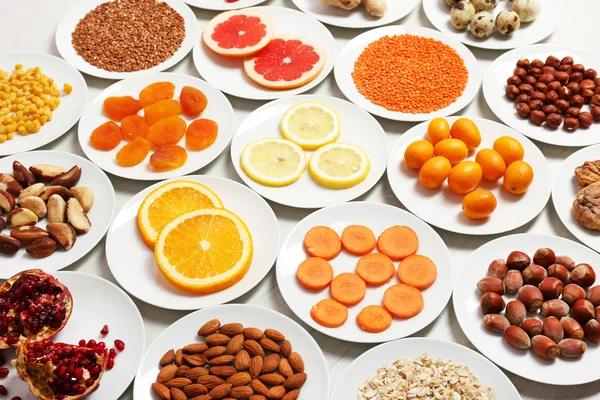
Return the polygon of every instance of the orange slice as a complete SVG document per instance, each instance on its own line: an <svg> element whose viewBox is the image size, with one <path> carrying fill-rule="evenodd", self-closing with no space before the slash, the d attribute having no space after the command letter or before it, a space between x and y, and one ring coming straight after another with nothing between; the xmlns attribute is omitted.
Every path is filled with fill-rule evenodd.
<svg viewBox="0 0 600 400"><path fill-rule="evenodd" d="M218 292L232 286L243 278L249 269L251 264L253 253L252 238L248 229L242 220L230 211L223 209L212 208L194 211L180 216L166 225L159 235L155 247L155 256L158 267L170 283L182 290L198 294L206 294Z"/></svg>

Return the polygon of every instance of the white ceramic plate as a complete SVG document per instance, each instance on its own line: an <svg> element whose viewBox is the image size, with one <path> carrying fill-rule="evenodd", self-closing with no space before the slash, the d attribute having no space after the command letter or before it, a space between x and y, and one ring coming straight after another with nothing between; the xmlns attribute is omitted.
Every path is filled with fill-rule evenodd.
<svg viewBox="0 0 600 400"><path fill-rule="evenodd" d="M116 72L104 70L93 65L84 60L77 52L72 44L72 34L80 20L91 11L101 4L113 0L88 0L90 1L78 2L64 15L57 28L55 38L56 45L62 58L79 70L87 74L101 78L118 80L128 78L132 76L154 72L160 72L175 65L185 57L192 48L198 36L198 30L196 17L192 10L180 0L160 0L166 3L183 17L185 26L186 35L179 49L174 53L172 57L151 68L144 70L129 72Z"/></svg>
<svg viewBox="0 0 600 400"><path fill-rule="evenodd" d="M137 229L137 212L144 198L153 190L166 182L161 182L154 184L136 195L126 204L116 218L107 235L106 248L107 261L113 275L122 287L132 295L143 301L158 307L177 310L195 310L228 302L237 298L255 287L270 270L276 258L280 239L279 225L275 215L269 205L258 195L246 187L236 182L226 179L208 176L186 176L170 180L188 180L200 182L214 191L221 199L225 207L240 217L246 224L252 236L254 252L251 266L244 278L232 287L210 295L195 295L181 291L171 285L158 269L153 252L143 242Z"/></svg>
<svg viewBox="0 0 600 400"><path fill-rule="evenodd" d="M0 279L7 279L22 270L38 268L50 273L67 267L86 255L101 241L108 229L113 218L115 206L115 195L113 187L107 176L96 166L86 159L70 153L54 151L36 151L20 154L0 159L0 172L12 173L12 165L15 160L20 162L26 167L36 164L47 164L59 166L68 169L78 164L82 169L82 176L77 186L87 186L94 192L94 203L92 209L87 213L92 225L89 233L78 235L74 247L68 253L60 249L50 256L45 258L33 258L26 253L24 245L16 254L11 256L0 254L0 262L3 266L0 273ZM45 228L48 223L47 217L38 222L37 226ZM8 227L2 233L8 235L10 231Z"/></svg>
<svg viewBox="0 0 600 400"><path fill-rule="evenodd" d="M430 22L440 31L458 40L467 45L484 49L503 50L524 46L539 42L552 34L558 26L562 18L562 9L563 3L559 0L547 0L541 1L542 5L542 10L540 14L534 21L527 23L522 23L519 29L511 35L507 36L502 35L496 31L489 37L484 39L478 38L473 35L469 32L469 28L462 30L455 29L451 24L450 19L450 14L451 8L446 5L443 0L423 0L423 7L426 15ZM510 8L507 1L499 1L497 7L492 13L495 17L502 11Z"/></svg>
<svg viewBox="0 0 600 400"><path fill-rule="evenodd" d="M478 62L469 49L453 38L434 30L421 27L392 25L367 31L357 36L349 42L342 51L336 64L334 72L336 81L343 94L351 101L360 107L375 115L392 120L403 121L422 121L453 114L459 111L468 105L478 93L481 82L481 72ZM352 74L356 62L358 58L369 44L383 37L410 34L435 39L453 48L462 58L469 73L469 78L466 88L460 97L449 106L431 113L413 114L391 111L373 103L362 95L355 86Z"/></svg>
<svg viewBox="0 0 600 400"><path fill-rule="evenodd" d="M195 66L199 74L210 83L225 93L242 98L257 100L270 100L299 94L308 91L324 80L333 68L336 58L336 46L334 38L327 28L314 18L298 11L282 7L254 7L250 9L270 16L275 24L275 34L291 34L303 36L319 44L325 53L326 57L326 64L318 76L312 81L298 88L286 90L275 90L262 87L250 79L245 72L243 66L243 59L228 58L221 56L209 49L200 37L194 44L193 57ZM208 21L201 22L200 32L202 32Z"/></svg>
<svg viewBox="0 0 600 400"><path fill-rule="evenodd" d="M588 161L595 161L600 159L600 145L584 148L574 153L563 162L554 180L552 192L552 200L557 214L564 225L574 236L586 245L600 253L600 231L596 231L585 228L579 224L572 211L572 206L579 189L574 171L578 167Z"/></svg>
<svg viewBox="0 0 600 400"><path fill-rule="evenodd" d="M567 359L560 357L553 361L547 361L538 357L531 351L518 350L506 342L501 335L490 331L483 327L480 306L480 295L476 287L478 281L486 275L488 266L494 259L505 258L514 250L523 251L531 256L539 247L550 247L557 254L569 255L578 263L587 263L594 266L600 265L600 255L582 245L560 237L535 234L517 234L496 239L478 248L464 264L455 281L453 304L458 321L463 331L472 344L485 356L499 366L517 375L536 382L555 385L575 385L588 383L600 379L600 370L595 367L600 356L600 347L590 344L585 354L579 359ZM528 312L528 317L535 317L537 313ZM570 373L576 364L578 373ZM507 302L509 296L504 296Z"/></svg>
<svg viewBox="0 0 600 400"><path fill-rule="evenodd" d="M465 195L459 195L451 191L446 182L438 189L427 189L418 180L419 171L408 168L404 161L404 153L409 144L417 140L425 138L429 122L425 122L414 127L402 135L392 150L388 161L387 174L390 185L395 195L409 211L430 224L451 232L473 235L486 235L502 233L520 227L535 218L545 206L551 194L552 177L546 159L540 150L531 141L504 125L488 120L477 118L470 118L478 127L482 135L482 144L468 156L467 160L474 161L477 152L484 148L492 148L494 140L502 136L510 136L516 138L522 145L525 151L524 161L530 164L534 171L534 182L523 195L514 195L505 190L500 179L496 182L481 181L478 189L490 190L496 197L498 204L496 210L489 218L481 220L472 220L466 217L462 210L462 200ZM450 117L446 120L451 124L460 117Z"/></svg>
<svg viewBox="0 0 600 400"><path fill-rule="evenodd" d="M305 95L277 100L259 107L242 122L234 136L231 147L231 155L234 168L243 181L251 188L262 196L277 203L293 207L304 208L319 208L352 200L362 195L372 188L380 179L385 170L385 160L387 156L387 139L384 131L376 119L358 107L348 102L334 97L315 95ZM280 121L286 111L293 105L305 101L318 101L326 104L332 108L339 114L341 121L341 134L337 142L351 143L360 146L369 156L371 168L365 181L351 188L338 190L334 189L329 189L318 184L311 178L309 172L305 171L298 181L288 186L282 187L271 187L260 184L248 177L241 167L241 154L246 144L259 139L269 137L276 137L281 138ZM308 160L310 152L306 152Z"/></svg>
<svg viewBox="0 0 600 400"><path fill-rule="evenodd" d="M508 78L512 76L518 60L522 58L546 60L548 56L552 55L561 59L566 56L572 56L576 64L580 63L589 68L600 68L600 56L576 48L552 44L541 44L516 49L506 53L497 58L486 74L483 85L483 92L486 102L499 119L507 125L530 138L541 142L560 146L573 147L580 147L600 143L600 124L594 123L589 129L579 129L574 132L567 132L561 127L555 130L547 128L545 124L539 127L522 118L517 114L514 101L510 100L505 96L506 82ZM583 110L588 112L588 106L584 106Z"/></svg>
<svg viewBox="0 0 600 400"><path fill-rule="evenodd" d="M230 10L235 10L255 6L259 4L263 3L267 0L239 0L232 2L228 2L225 0L184 0L185 3L191 6L209 10L217 10L221 11Z"/></svg>
<svg viewBox="0 0 600 400"><path fill-rule="evenodd" d="M38 133L25 136L15 133L13 139L0 144L0 156L10 155L35 149L50 143L63 135L75 124L80 117L87 102L87 85L81 74L74 68L62 59L47 54L23 52L24 53L10 53L0 54L0 69L12 74L15 65L22 64L25 70L38 66L43 73L54 80L58 89L61 93L60 99L61 103L52 113L52 120L43 126ZM65 95L63 89L64 82L72 85L72 91L69 95Z"/></svg>
<svg viewBox="0 0 600 400"><path fill-rule="evenodd" d="M207 165L220 155L230 142L233 134L234 124L234 112L230 102L221 92L203 80L188 75L169 73L156 73L135 77L115 83L106 89L88 105L79 123L78 132L79 143L87 157L107 172L125 178L139 180L160 180L191 173ZM174 99L179 100L181 89L185 86L191 86L201 90L208 97L208 105L198 118L206 118L211 119L218 123L219 129L216 141L207 149L200 151L186 150L188 154L187 162L180 168L168 171L160 172L154 171L149 162L152 150L144 161L134 167L122 167L116 163L116 155L119 149L129 143L124 140L114 149L110 151L98 150L91 146L89 139L93 130L110 119L103 113L103 102L107 97L129 95L138 98L141 90L148 85L160 81L170 81L176 86ZM194 119L183 115L179 116L185 120L188 126ZM185 136L180 140L179 145L185 148ZM138 113L143 116L143 109Z"/></svg>
<svg viewBox="0 0 600 400"><path fill-rule="evenodd" d="M68 287L73 296L73 312L66 326L53 340L59 342L77 345L80 339L105 341L108 349L114 348L114 340L119 339L124 341L126 347L123 352L119 352L115 360L115 367L104 374L97 390L85 398L95 400L118 399L127 388L133 379L142 359L145 348L145 338L144 323L138 309L129 296L122 290L107 280L88 274L77 272L59 272L52 274L62 283ZM32 400L39 399L30 393L27 384L18 379L15 369L10 366L10 375L1 383L9 389L8 399L18 395L24 400ZM3 350L2 354L7 362L14 357L14 350ZM103 337L99 332L105 324L109 326L109 334Z"/></svg>
<svg viewBox="0 0 600 400"><path fill-rule="evenodd" d="M347 400L356 398L360 384L369 378L377 374L377 370L387 363L390 364L402 358L410 358L414 359L425 353L433 358L439 358L443 360L450 360L467 366L473 375L477 377L479 382L494 388L497 398L504 400L520 400L521 398L511 381L505 376L503 372L487 359L471 349L454 343L426 338L409 338L380 345L364 353L353 362L343 374L334 389L331 400Z"/></svg>
<svg viewBox="0 0 600 400"><path fill-rule="evenodd" d="M323 400L328 399L330 387L328 367L324 355L312 336L293 320L277 312L264 308L247 305L222 305L201 310L190 314L177 321L170 326L156 339L147 352L137 373L133 390L133 398L137 400L158 399L151 389L151 384L156 381L156 377L159 371L158 362L167 350L180 348L188 344L202 341L197 335L198 328L211 319L218 319L223 323L238 322L247 327L255 327L263 330L269 328L280 330L292 344L293 350L299 353L303 358L308 379L302 388L300 399Z"/></svg>
<svg viewBox="0 0 600 400"><path fill-rule="evenodd" d="M369 343L379 343L406 337L422 329L431 323L444 309L452 293L453 272L449 251L440 236L428 225L408 212L386 204L363 202L352 202L319 210L311 214L298 223L281 247L276 266L278 286L287 304L297 316L314 329L337 339L354 342ZM303 244L304 237L308 230L316 226L329 226L341 235L345 227L354 224L364 225L370 228L377 238L388 227L396 225L407 225L418 234L420 247L417 254L426 255L434 261L437 267L438 276L434 284L422 292L425 306L421 313L414 317L406 320L394 319L390 328L383 332L375 334L362 331L355 322L357 314L367 305L381 305L384 292L388 287L400 283L396 274L390 282L379 287L368 287L365 298L358 304L348 308L349 314L347 322L339 328L326 328L315 322L310 315L311 308L320 301L330 297L328 288L321 291L309 291L299 284L296 278L296 271L301 262L307 258ZM355 272L356 263L360 257L343 252L331 262L335 275L345 272ZM398 263L394 262L397 269Z"/></svg>
<svg viewBox="0 0 600 400"><path fill-rule="evenodd" d="M326 24L348 28L371 28L386 25L401 19L411 12L419 3L420 0L407 0L403 1L391 0L387 0L387 5L388 9L384 16L380 18L370 16L366 11L366 7L362 5L355 9L351 10L344 10L339 8L326 5L317 0L292 0L295 5L302 11L307 14L312 16Z"/></svg>

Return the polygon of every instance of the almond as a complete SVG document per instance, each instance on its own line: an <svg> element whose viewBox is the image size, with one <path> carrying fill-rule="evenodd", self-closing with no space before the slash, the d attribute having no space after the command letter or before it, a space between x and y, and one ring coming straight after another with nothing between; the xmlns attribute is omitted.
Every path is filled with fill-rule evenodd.
<svg viewBox="0 0 600 400"><path fill-rule="evenodd" d="M259 342L262 348L265 350L277 353L281 352L280 351L280 347L277 343L270 339L266 337L264 337Z"/></svg>
<svg viewBox="0 0 600 400"><path fill-rule="evenodd" d="M286 339L284 335L280 332L274 329L266 329L264 333L266 337L276 342L280 342L285 340Z"/></svg>
<svg viewBox="0 0 600 400"><path fill-rule="evenodd" d="M247 399L250 400L267 400L267 398L263 395L258 395L254 394L256 395L252 395Z"/></svg>
<svg viewBox="0 0 600 400"><path fill-rule="evenodd" d="M251 377L248 373L244 372L239 372L227 378L226 382L231 384L234 387L245 385L249 383L252 379Z"/></svg>
<svg viewBox="0 0 600 400"><path fill-rule="evenodd" d="M175 377L186 377L187 372L192 369L190 367L186 365L181 365L183 366L179 366L177 371Z"/></svg>
<svg viewBox="0 0 600 400"><path fill-rule="evenodd" d="M224 380L216 376L212 375L206 375L199 378L198 377L197 383L204 385L208 390L210 390L219 385L224 383Z"/></svg>
<svg viewBox="0 0 600 400"><path fill-rule="evenodd" d="M183 393L184 391L185 395L191 398L202 395L204 395L208 394L208 390L204 385L195 383L197 384L191 384L183 388Z"/></svg>
<svg viewBox="0 0 600 400"><path fill-rule="evenodd" d="M208 336L213 334L217 332L220 327L220 322L218 319L214 319L207 322L200 328L198 332L198 336Z"/></svg>
<svg viewBox="0 0 600 400"><path fill-rule="evenodd" d="M207 395L202 395L195 397L192 399L190 400L212 400L211 395L210 397L207 393Z"/></svg>
<svg viewBox="0 0 600 400"><path fill-rule="evenodd" d="M234 367L230 366L216 366L209 369L210 373L219 377L224 377L226 378L231 376L238 372Z"/></svg>
<svg viewBox="0 0 600 400"><path fill-rule="evenodd" d="M187 371L185 376L189 379L193 381L197 381L201 376L205 376L209 374L209 370L207 368L201 367L195 367Z"/></svg>
<svg viewBox="0 0 600 400"><path fill-rule="evenodd" d="M261 373L263 364L263 357L257 356L256 356L251 359L249 368L249 372L252 378L255 378Z"/></svg>
<svg viewBox="0 0 600 400"><path fill-rule="evenodd" d="M184 354L183 357L184 362L192 367L201 367L207 364L207 358L200 354L190 355Z"/></svg>
<svg viewBox="0 0 600 400"><path fill-rule="evenodd" d="M270 389L268 393L267 396L270 399L281 399L286 393L286 389L282 386L275 386L271 388Z"/></svg>
<svg viewBox="0 0 600 400"><path fill-rule="evenodd" d="M232 397L236 399L242 400L243 399L248 399L253 393L253 389L248 386L240 386L232 388L229 394Z"/></svg>
<svg viewBox="0 0 600 400"><path fill-rule="evenodd" d="M234 336L233 336L231 340L227 345L226 352L226 354L231 355L235 355L241 350L242 350L244 342L244 338L243 334L238 334Z"/></svg>
<svg viewBox="0 0 600 400"><path fill-rule="evenodd" d="M238 323L229 323L221 326L219 330L219 333L232 337L242 333L244 328L242 324Z"/></svg>
<svg viewBox="0 0 600 400"><path fill-rule="evenodd" d="M203 353L202 354L209 359L212 358L220 356L226 353L226 347L224 346L215 346L210 348Z"/></svg>
<svg viewBox="0 0 600 400"><path fill-rule="evenodd" d="M281 375L274 373L270 373L272 374L266 374L258 376L257 380L259 380L263 383L268 386L273 386L282 385L286 380L286 378Z"/></svg>
<svg viewBox="0 0 600 400"><path fill-rule="evenodd" d="M216 366L227 365L231 364L235 359L235 356L231 355L221 355L223 356L216 357L208 361L208 364L212 366Z"/></svg>
<svg viewBox="0 0 600 400"><path fill-rule="evenodd" d="M259 343L253 340L246 340L243 345L243 348L248 352L250 356L259 356L264 357L265 355L264 349L262 347Z"/></svg>
<svg viewBox="0 0 600 400"><path fill-rule="evenodd" d="M304 373L299 373L287 378L284 383L284 387L288 390L300 389L303 386L307 379L307 375Z"/></svg>
<svg viewBox="0 0 600 400"><path fill-rule="evenodd" d="M288 378L293 375L294 375L294 372L287 359L285 358L281 358L278 367L279 373L285 377Z"/></svg>
<svg viewBox="0 0 600 400"><path fill-rule="evenodd" d="M263 331L257 328L244 328L243 333L244 337L249 340L253 340L257 341L261 339L264 335Z"/></svg>
<svg viewBox="0 0 600 400"><path fill-rule="evenodd" d="M219 385L214 388L209 392L209 396L211 396L211 398L215 400L219 400L224 398L229 394L232 387L232 385L227 383L226 383Z"/></svg>
<svg viewBox="0 0 600 400"><path fill-rule="evenodd" d="M280 346L281 348L281 353L284 357L289 358L289 357L292 352L292 348L291 344L288 340L284 340L281 344Z"/></svg>
<svg viewBox="0 0 600 400"><path fill-rule="evenodd" d="M299 372L304 372L304 362L301 356L296 352L293 352L289 355L288 360L289 362L294 371Z"/></svg>
<svg viewBox="0 0 600 400"><path fill-rule="evenodd" d="M277 353L273 353L268 356L264 358L263 365L261 372L263 374L271 373L275 371L278 367L279 365L280 357Z"/></svg>
<svg viewBox="0 0 600 400"><path fill-rule="evenodd" d="M254 391L255 392L265 396L267 396L269 390L267 386L259 380L257 379L252 379L250 383L250 386Z"/></svg>
<svg viewBox="0 0 600 400"><path fill-rule="evenodd" d="M182 388L192 383L193 382L189 379L184 377L178 377L180 378L175 378L168 381L164 383L165 386L169 388L174 387L178 388Z"/></svg>
<svg viewBox="0 0 600 400"><path fill-rule="evenodd" d="M234 363L234 367L239 371L243 371L249 368L250 366L251 359L247 351L243 350L239 350L241 351L237 353L235 357Z"/></svg>
<svg viewBox="0 0 600 400"><path fill-rule="evenodd" d="M164 366L160 371L156 379L158 383L164 383L174 378L176 373L178 369L176 365L172 364L171 364Z"/></svg>
<svg viewBox="0 0 600 400"><path fill-rule="evenodd" d="M161 399L166 400L171 400L171 394L169 388L159 383L155 382L151 386L153 390Z"/></svg>
<svg viewBox="0 0 600 400"><path fill-rule="evenodd" d="M172 387L170 391L172 400L187 400L187 397L185 393L180 389L173 387Z"/></svg>
<svg viewBox="0 0 600 400"><path fill-rule="evenodd" d="M195 343L183 347L182 350L184 354L193 355L198 354L202 354L210 348L205 344L203 343Z"/></svg>
<svg viewBox="0 0 600 400"><path fill-rule="evenodd" d="M181 366L183 363L183 354L184 356L182 349L178 349L175 354L175 361L176 365Z"/></svg>
<svg viewBox="0 0 600 400"><path fill-rule="evenodd" d="M300 390L294 390L289 392L281 399L284 400L297 400L300 394Z"/></svg>
<svg viewBox="0 0 600 400"><path fill-rule="evenodd" d="M217 333L216 333L205 337L205 341L207 345L211 347L214 346L218 346L227 345L231 339L230 337L223 334Z"/></svg>

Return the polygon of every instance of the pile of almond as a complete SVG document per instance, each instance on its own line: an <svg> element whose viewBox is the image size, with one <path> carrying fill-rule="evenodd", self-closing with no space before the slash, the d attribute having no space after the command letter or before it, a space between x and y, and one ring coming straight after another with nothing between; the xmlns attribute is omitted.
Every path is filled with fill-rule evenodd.
<svg viewBox="0 0 600 400"><path fill-rule="evenodd" d="M83 186L77 186L82 174L82 169L77 165L68 170L58 166L43 164L37 164L27 168L18 161L14 161L12 175L0 172L0 253L14 255L21 247L26 246L25 250L32 257L39 258L51 256L59 247L68 252L74 245L78 234L83 234L91 230L91 223L87 215L94 202L94 195L91 189ZM36 225L45 217L49 222L44 229ZM11 228L10 235L1 234L6 227ZM4 219L2 212L7 214Z"/></svg>
<svg viewBox="0 0 600 400"><path fill-rule="evenodd" d="M161 369L152 388L161 399L168 400L264 400L271 399L296 400L307 378L302 357L292 350L291 344L282 333L273 329L244 328L241 323L229 323L222 325L219 320L213 319L204 324L198 331L198 335L204 337L204 343L194 343L177 350L172 349L166 352L159 362Z"/></svg>

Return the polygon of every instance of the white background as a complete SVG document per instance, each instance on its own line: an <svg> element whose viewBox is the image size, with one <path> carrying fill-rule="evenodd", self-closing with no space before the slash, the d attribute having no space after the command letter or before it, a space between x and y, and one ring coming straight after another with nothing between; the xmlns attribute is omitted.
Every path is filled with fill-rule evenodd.
<svg viewBox="0 0 600 400"><path fill-rule="evenodd" d="M54 40L55 29L62 16L78 0L3 0L0 14L3 18L0 27L0 52L32 51L49 53L58 56ZM570 0L565 2L562 24L554 34L543 42L581 47L595 53L600 54L600 43L593 33L597 28L600 5L599 0ZM555 387L534 383L508 374L524 399L600 399L600 383L571 387ZM324 351L331 372L332 388L351 361L372 346L347 343L332 339L309 329ZM252 304L271 308L297 319L284 302L276 285L274 269L254 290L234 302ZM438 319L414 336L424 336L456 342L471 347L457 323L450 303ZM147 347L169 325L187 313L156 308L135 300L146 323ZM476 237L454 234L438 230L451 250L455 274L473 250L497 236ZM532 232L557 235L575 240L560 222L550 200L548 205L536 219L511 233ZM91 253L68 269L95 274L115 282L107 266L103 240ZM117 212L134 194L148 186L151 182L136 182L110 176L117 195ZM300 219L309 214L310 210L297 210L271 203L280 223L283 240ZM220 176L240 181L232 166L229 152L227 149L219 158L198 173ZM360 199L386 203L400 207L384 176L376 186ZM537 143L547 158L553 174L557 172L562 161L576 150ZM74 127L60 139L42 148L66 151L83 156ZM480 93L472 103L459 114L486 118L498 121L488 107ZM230 97L236 113L236 124L240 123L250 112L264 103ZM379 119L388 134L390 149L403 132L415 125ZM480 63L483 74L502 51L471 49ZM417 25L432 28L420 6L398 23L406 25ZM330 27L337 41L339 53L347 42L362 31ZM342 97L331 74L324 82L309 92ZM89 89L88 102L113 81L85 76ZM197 76L190 53L183 61L169 70ZM270 0L262 5L294 7L291 0ZM202 20L209 20L216 12L194 9L196 16ZM131 400L132 396L130 388L119 400ZM577 363L573 363L572 373L577 374ZM591 67L600 70L600 65Z"/></svg>

